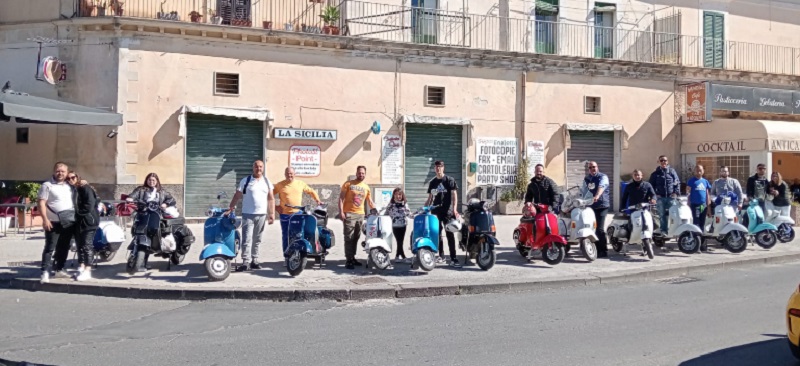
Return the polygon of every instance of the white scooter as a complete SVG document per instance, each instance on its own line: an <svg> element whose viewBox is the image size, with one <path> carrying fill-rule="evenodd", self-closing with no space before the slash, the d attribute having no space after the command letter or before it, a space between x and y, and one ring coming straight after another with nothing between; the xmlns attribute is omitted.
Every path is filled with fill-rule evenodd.
<svg viewBox="0 0 800 366"><path fill-rule="evenodd" d="M391 266L391 254L393 250L393 243L394 239L392 227L392 217L385 215L380 215L377 210L373 209L367 217L363 230L365 235L365 239L362 245L368 256L367 268L374 268L380 270L385 270Z"/></svg>
<svg viewBox="0 0 800 366"><path fill-rule="evenodd" d="M597 252L595 243L598 239L596 234L597 222L594 212L590 207L593 202L592 196L589 191L582 199L579 194L575 194L573 190L581 188L576 186L560 194L562 203L558 222L559 228L558 232L562 234L569 244L577 243L583 256L589 261L594 261L597 257Z"/></svg>
<svg viewBox="0 0 800 366"><path fill-rule="evenodd" d="M664 245L666 241L677 238L677 244L678 248L682 253L689 254L697 253L700 249L703 241L703 230L697 226L693 224L693 214L687 201L687 197L674 197L668 214L668 229L666 233L656 234L654 238L656 245L660 247Z"/></svg>
<svg viewBox="0 0 800 366"><path fill-rule="evenodd" d="M733 253L740 253L747 249L747 244L748 229L739 223L739 220L732 202L736 197L732 192L728 194L716 197L713 219L711 222L706 224L705 233L705 237L709 239L713 239L722 244L724 248Z"/></svg>
<svg viewBox="0 0 800 366"><path fill-rule="evenodd" d="M607 230L607 237L614 250L627 255L629 245L640 245L642 248L642 255L646 255L650 259L654 259L653 236L653 217L650 211L650 204L646 203L641 203L634 206L629 207L621 213L614 216L610 225Z"/></svg>
<svg viewBox="0 0 800 366"><path fill-rule="evenodd" d="M782 243L790 242L794 240L795 234L793 227L795 225L795 221L790 217L781 215L781 211L776 209L772 201L775 196L767 195L767 199L765 203L766 212L765 213L765 222L775 225L777 228L777 238Z"/></svg>

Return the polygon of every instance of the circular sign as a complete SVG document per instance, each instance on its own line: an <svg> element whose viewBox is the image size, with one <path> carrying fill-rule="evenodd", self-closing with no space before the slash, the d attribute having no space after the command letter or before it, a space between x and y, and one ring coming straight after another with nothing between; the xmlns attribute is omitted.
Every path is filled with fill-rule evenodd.
<svg viewBox="0 0 800 366"><path fill-rule="evenodd" d="M45 81L53 85L57 84L61 80L63 71L62 68L62 62L57 58L52 56L48 56L43 58L40 64L40 71L42 76Z"/></svg>

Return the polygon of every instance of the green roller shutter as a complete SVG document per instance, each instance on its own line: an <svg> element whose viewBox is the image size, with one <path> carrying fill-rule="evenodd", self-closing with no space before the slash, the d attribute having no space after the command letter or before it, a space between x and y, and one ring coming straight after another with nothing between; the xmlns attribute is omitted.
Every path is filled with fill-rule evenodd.
<svg viewBox="0 0 800 366"><path fill-rule="evenodd" d="M724 53L725 49L724 34L724 15L719 13L709 12L703 12L703 19L704 47L704 66L710 68L724 68Z"/></svg>
<svg viewBox="0 0 800 366"><path fill-rule="evenodd" d="M187 123L185 196L184 200L186 217L202 217L210 204L217 202L216 196L219 191L226 191L228 195L227 203L232 198L241 179L252 173L252 165L255 160L263 159L263 121L230 118L215 116L190 114Z"/></svg>
<svg viewBox="0 0 800 366"><path fill-rule="evenodd" d="M405 189L409 206L413 210L423 206L428 196L427 189L429 181L435 177L433 166L434 161L441 160L445 162L445 174L455 178L459 188L459 200L461 196L460 192L464 189L462 180L463 170L462 126L415 124L406 124L405 173Z"/></svg>
<svg viewBox="0 0 800 366"><path fill-rule="evenodd" d="M567 189L576 186L581 186L584 178L588 172L586 163L590 161L596 161L600 171L608 176L610 185L609 195L612 206L616 207L614 199L614 187L616 174L614 174L614 132L606 131L577 131L569 130L571 146L567 151Z"/></svg>

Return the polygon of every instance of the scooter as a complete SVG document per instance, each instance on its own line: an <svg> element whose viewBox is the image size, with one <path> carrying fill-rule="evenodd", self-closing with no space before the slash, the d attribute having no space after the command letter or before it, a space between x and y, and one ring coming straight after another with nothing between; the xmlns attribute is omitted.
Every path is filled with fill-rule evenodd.
<svg viewBox="0 0 800 366"><path fill-rule="evenodd" d="M239 251L241 240L241 235L237 229L241 226L241 221L237 220L234 210L226 214L227 210L218 205L209 208L204 226L204 247L200 254L200 260L204 262L204 266L206 270L209 281L223 281L230 275L231 267L231 261L237 257ZM227 198L226 192L221 192L217 195L218 203L223 198Z"/></svg>
<svg viewBox="0 0 800 366"><path fill-rule="evenodd" d="M734 208L737 202L737 197L735 193L730 192L716 197L715 202L713 221L706 225L704 238L713 239L722 244L724 248L733 253L740 253L747 249L747 241L748 229L744 226L740 224Z"/></svg>
<svg viewBox="0 0 800 366"><path fill-rule="evenodd" d="M413 225L413 229L411 239L411 251L414 256L412 260L411 268L416 269L420 268L426 271L432 271L436 265L436 254L438 251L440 236L439 221L437 217L430 212L436 206L423 206L414 214Z"/></svg>
<svg viewBox="0 0 800 366"><path fill-rule="evenodd" d="M642 247L642 255L646 255L650 259L654 259L653 236L653 217L650 211L650 204L646 203L641 203L634 206L631 206L614 216L610 225L607 230L607 237L613 248L616 252L620 252L624 254L628 253L628 246L635 245Z"/></svg>
<svg viewBox="0 0 800 366"><path fill-rule="evenodd" d="M476 259L478 267L484 270L488 270L492 268L496 262L496 254L495 247L500 244L496 237L496 228L492 213L489 209L487 202L473 198L468 201L464 215L467 219L468 225L463 225L461 232L461 239L459 243L460 248L466 252L465 257L465 263L471 258Z"/></svg>
<svg viewBox="0 0 800 366"><path fill-rule="evenodd" d="M367 268L374 268L380 270L385 270L391 266L391 254L393 250L393 243L394 237L392 227L392 220L390 216L378 214L378 210L372 209L370 213L366 218L363 228L365 239L361 244L367 254Z"/></svg>
<svg viewBox="0 0 800 366"><path fill-rule="evenodd" d="M668 227L666 233L663 231L654 234L653 240L657 246L662 247L668 240L677 238L677 246L680 251L685 254L691 254L699 252L703 242L703 230L697 226L693 224L693 214L687 200L687 197L673 197L668 213Z"/></svg>
<svg viewBox="0 0 800 366"><path fill-rule="evenodd" d="M767 195L767 199L765 203L766 213L765 218L765 222L775 225L777 228L777 239L782 243L790 242L794 240L795 234L793 227L795 225L795 221L790 216L782 216L780 210L776 209L772 201L773 195Z"/></svg>
<svg viewBox="0 0 800 366"><path fill-rule="evenodd" d="M765 249L771 249L777 242L777 227L774 225L765 221L764 213L758 202L758 199L753 198L749 200L746 208L740 211L740 220L748 229L749 236L753 238L756 244Z"/></svg>
<svg viewBox="0 0 800 366"><path fill-rule="evenodd" d="M284 205L287 207L299 210L289 217L287 232L289 243L284 255L288 272L293 277L299 275L305 267L310 256L320 267L325 265L325 260L329 249L335 245L335 235L327 226L328 215L327 210L327 204L322 204L312 210L304 206L296 206Z"/></svg>
<svg viewBox="0 0 800 366"><path fill-rule="evenodd" d="M544 261L551 265L556 265L562 262L566 254L565 248L567 244L566 240L559 234L558 220L555 214L551 212L549 206L541 204L527 205L523 210L523 215L518 226L514 231L512 236L518 250L521 255L531 261L535 255L541 253Z"/></svg>
<svg viewBox="0 0 800 366"><path fill-rule="evenodd" d="M101 202L96 206L100 217L100 221L93 240L93 246L94 256L92 260L92 265L96 268L100 262L108 262L112 260L125 240L125 232L114 221L115 212L114 205ZM77 248L73 238L71 245L70 250L77 253ZM73 267L75 262L73 260Z"/></svg>
<svg viewBox="0 0 800 366"><path fill-rule="evenodd" d="M580 187L575 186L566 191L561 193L559 199L560 203L558 223L559 231L565 238L568 244L566 252L569 252L570 244L577 243L582 254L589 262L594 261L597 257L597 252L595 243L598 239L596 232L597 223L594 212L591 208L593 201L591 192L587 192L585 196L582 197L573 193L577 189L579 192Z"/></svg>
<svg viewBox="0 0 800 366"><path fill-rule="evenodd" d="M130 252L127 262L126 269L129 274L134 274L139 271L147 270L147 261L150 254L163 258L168 259L168 270L173 265L179 265L185 257L194 241L194 237L190 229L185 226L185 219L181 217L173 217L166 215L157 202L136 201L137 213L132 229L133 239L128 248Z"/></svg>

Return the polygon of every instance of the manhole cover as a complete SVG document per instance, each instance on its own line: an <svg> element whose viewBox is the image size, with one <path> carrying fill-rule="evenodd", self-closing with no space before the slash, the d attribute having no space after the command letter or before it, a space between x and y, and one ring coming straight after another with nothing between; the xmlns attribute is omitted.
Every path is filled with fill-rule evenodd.
<svg viewBox="0 0 800 366"><path fill-rule="evenodd" d="M687 277L679 276L681 277L675 277L657 280L657 282L660 282L666 284L682 284L696 282L701 281L701 280L697 278Z"/></svg>
<svg viewBox="0 0 800 366"><path fill-rule="evenodd" d="M7 262L7 266L10 267L24 267L28 266L32 267L36 267L40 266L41 261L30 261L26 262Z"/></svg>
<svg viewBox="0 0 800 366"><path fill-rule="evenodd" d="M383 283L387 283L388 281L380 277L374 276L370 277L367 277L357 278L350 281L352 282L359 285L376 284Z"/></svg>

